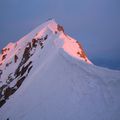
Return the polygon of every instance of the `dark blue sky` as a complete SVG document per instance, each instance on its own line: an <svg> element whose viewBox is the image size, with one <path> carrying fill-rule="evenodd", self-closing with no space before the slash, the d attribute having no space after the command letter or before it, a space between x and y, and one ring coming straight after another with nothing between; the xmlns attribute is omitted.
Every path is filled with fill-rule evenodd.
<svg viewBox="0 0 120 120"><path fill-rule="evenodd" d="M119 69L120 71L120 0L0 0L0 49L5 46L8 42L13 41L13 42L18 40L18 39L22 37L47 19L50 18L55 18L57 22L63 25L65 30L68 34L76 39L81 42L89 58L94 64L114 69Z"/></svg>

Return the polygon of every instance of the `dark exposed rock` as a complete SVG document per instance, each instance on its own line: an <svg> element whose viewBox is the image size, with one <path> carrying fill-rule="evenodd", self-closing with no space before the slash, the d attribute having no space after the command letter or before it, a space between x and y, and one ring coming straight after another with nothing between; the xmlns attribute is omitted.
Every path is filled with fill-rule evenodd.
<svg viewBox="0 0 120 120"><path fill-rule="evenodd" d="M32 63L32 61L31 61L24 67L23 65L21 72L20 70L21 73L20 73L22 77L24 74L28 69L28 68Z"/></svg>
<svg viewBox="0 0 120 120"><path fill-rule="evenodd" d="M41 49L45 46L43 45L44 41L48 39L48 35L47 35L44 37L36 40L38 41L40 46L41 46Z"/></svg>
<svg viewBox="0 0 120 120"><path fill-rule="evenodd" d="M79 52L78 50L77 54L81 55L79 56L85 59L86 62L87 60L86 53L84 51L81 45L78 41L76 41L79 46L79 48L83 51Z"/></svg>
<svg viewBox="0 0 120 120"><path fill-rule="evenodd" d="M23 82L26 77L24 75L22 78L18 80L16 84L17 88L19 88Z"/></svg>
<svg viewBox="0 0 120 120"><path fill-rule="evenodd" d="M43 46L43 43L41 42L39 42L40 46Z"/></svg>
<svg viewBox="0 0 120 120"><path fill-rule="evenodd" d="M2 50L2 54L3 54L9 49L5 48L3 49Z"/></svg>
<svg viewBox="0 0 120 120"><path fill-rule="evenodd" d="M6 58L7 54L6 54L2 56L2 60L4 60Z"/></svg>
<svg viewBox="0 0 120 120"><path fill-rule="evenodd" d="M7 87L11 82L11 81L15 80L11 77L12 72L10 75L9 73L8 79L8 83L7 81L8 85L3 85L0 89L0 93L1 95L0 100L0 104L1 108L3 104L4 105L6 101L9 97L10 96L14 93L15 93L15 92L21 85L30 71L32 68L32 66L29 66L33 63L32 62L31 60L25 67L23 66L21 71L20 72L19 77L20 77L18 81L17 82L14 87L10 88L11 87ZM1 97L2 99L4 95L4 101L1 99ZM2 96L3 89L4 91L3 95ZM26 75L23 74L27 73L26 74Z"/></svg>
<svg viewBox="0 0 120 120"><path fill-rule="evenodd" d="M42 38L38 38L37 41L42 42L45 40Z"/></svg>
<svg viewBox="0 0 120 120"><path fill-rule="evenodd" d="M18 59L18 56L16 54L14 57L14 62L16 63Z"/></svg>
<svg viewBox="0 0 120 120"><path fill-rule="evenodd" d="M29 66L28 73L29 73L33 66L31 66L30 68Z"/></svg>
<svg viewBox="0 0 120 120"><path fill-rule="evenodd" d="M19 65L15 72L15 74L14 75L16 79L20 74L20 67L22 66Z"/></svg>
<svg viewBox="0 0 120 120"><path fill-rule="evenodd" d="M8 85L2 85L4 86L0 87L0 91L1 91Z"/></svg>
<svg viewBox="0 0 120 120"><path fill-rule="evenodd" d="M57 28L58 29L56 30L61 31L64 33L64 28L60 25L58 23Z"/></svg>
<svg viewBox="0 0 120 120"><path fill-rule="evenodd" d="M44 38L45 41L48 37L48 36L47 34Z"/></svg>
<svg viewBox="0 0 120 120"><path fill-rule="evenodd" d="M12 95L15 91L15 89L13 88L8 87L4 92L4 98L7 99L8 99L10 95Z"/></svg>
<svg viewBox="0 0 120 120"><path fill-rule="evenodd" d="M1 77L1 76L3 72L4 71L0 70L0 79Z"/></svg>
<svg viewBox="0 0 120 120"><path fill-rule="evenodd" d="M5 104L7 99L9 99L9 98L12 94L16 92L17 89L21 86L23 82L26 78L31 70L33 66L32 63L32 61L28 61L30 57L34 54L32 50L34 50L35 52L37 45L40 45L41 46L41 50L44 46L44 41L47 40L48 36L47 34L46 36L38 39L32 39L32 42L28 42L28 44L27 44L22 57L21 61L18 66L14 73L10 73L8 76L7 81L6 79L6 84L1 87L0 88L0 107L1 107ZM10 87L11 82L15 80L16 82L17 80L16 84L12 87ZM14 57L15 64L17 62L18 58L18 57L16 54ZM6 67L10 66L8 65L12 63L8 63L7 62ZM4 60L5 58L7 56L4 56ZM4 54L4 51L3 52ZM1 73L2 75L2 72Z"/></svg>
<svg viewBox="0 0 120 120"><path fill-rule="evenodd" d="M32 39L32 47L37 47L37 45L38 41L36 39Z"/></svg>
<svg viewBox="0 0 120 120"><path fill-rule="evenodd" d="M29 45L26 47L24 52L22 62L24 63L27 62L28 59L30 58L30 50L31 50L31 46ZM24 62L23 62L24 61Z"/></svg>
<svg viewBox="0 0 120 120"><path fill-rule="evenodd" d="M12 87L13 88L7 87L4 91L4 95L1 96L2 99L0 99L0 106L1 108L3 104L4 105L6 103L6 99L8 99L10 95L12 95L16 90ZM3 89L2 86L1 89ZM6 87L5 85L4 88ZM3 96L4 96L4 97L3 98Z"/></svg>
<svg viewBox="0 0 120 120"><path fill-rule="evenodd" d="M12 61L8 63L6 65L7 68L12 62Z"/></svg>
<svg viewBox="0 0 120 120"><path fill-rule="evenodd" d="M0 100L0 109L6 102L6 100Z"/></svg>
<svg viewBox="0 0 120 120"><path fill-rule="evenodd" d="M78 55L80 55L80 57L85 59L85 61L87 61L86 56L86 55L82 50L81 54L80 52L77 52Z"/></svg>
<svg viewBox="0 0 120 120"><path fill-rule="evenodd" d="M4 86L0 87L0 100L1 98L3 95L2 96L2 91L8 86L6 85L2 85Z"/></svg>
<svg viewBox="0 0 120 120"><path fill-rule="evenodd" d="M18 67L15 72L15 74L14 74L16 78L21 74L20 68L23 66L21 65L23 65L27 62L31 55L30 52L32 48L30 43L28 43L27 46L24 51L22 60L21 61Z"/></svg>
<svg viewBox="0 0 120 120"><path fill-rule="evenodd" d="M30 61L26 66L25 63L27 62L31 55L30 52L32 50L31 43L28 43L24 51L23 56L23 57L14 74L15 78L12 77L12 73L11 72L8 76L8 80L7 78L6 83L8 85L3 85L0 89L0 97L1 95L0 100L0 105L2 108L3 103L4 105L6 101L9 97L10 96L20 87L23 82L30 71L32 67L32 61ZM13 80L17 79L18 79L16 85L15 83L14 87L10 88L12 87L9 87L9 85ZM15 62L17 62L17 60L18 58L16 54L14 57ZM19 78L19 79L17 78L18 76ZM4 97L4 101L3 99ZM8 67L8 64L7 65Z"/></svg>

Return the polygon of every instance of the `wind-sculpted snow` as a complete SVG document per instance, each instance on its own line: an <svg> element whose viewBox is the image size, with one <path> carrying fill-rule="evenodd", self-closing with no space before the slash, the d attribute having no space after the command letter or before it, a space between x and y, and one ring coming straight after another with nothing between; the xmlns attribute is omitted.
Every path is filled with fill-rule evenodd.
<svg viewBox="0 0 120 120"><path fill-rule="evenodd" d="M80 43L75 40L66 34L64 28L53 20L50 20L43 24L21 39L18 42L10 44L4 48L0 57L0 64L1 62L0 71L0 107L1 105L0 114L0 120L119 120L120 116L120 97L119 93L120 89L120 72L111 70L104 68L98 67L92 64L87 57ZM6 55L3 60L3 55L7 54Z"/></svg>

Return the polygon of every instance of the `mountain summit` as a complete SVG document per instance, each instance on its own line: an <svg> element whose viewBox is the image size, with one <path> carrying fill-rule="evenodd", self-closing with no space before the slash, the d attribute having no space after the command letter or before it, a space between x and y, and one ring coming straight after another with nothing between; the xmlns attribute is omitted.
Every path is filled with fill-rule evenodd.
<svg viewBox="0 0 120 120"><path fill-rule="evenodd" d="M57 23L53 19L44 23L25 36L15 43L9 43L6 47L2 49L2 53L0 55L0 113L0 120L31 120L35 119L44 120L105 120L119 120L120 116L120 97L119 93L120 89L120 72L107 69L95 66L87 57L80 43L66 34L63 27Z"/></svg>

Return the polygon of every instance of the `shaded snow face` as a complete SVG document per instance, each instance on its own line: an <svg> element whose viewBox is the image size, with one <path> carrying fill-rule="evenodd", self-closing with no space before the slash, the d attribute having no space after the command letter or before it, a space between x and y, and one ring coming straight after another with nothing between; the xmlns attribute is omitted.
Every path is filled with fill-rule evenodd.
<svg viewBox="0 0 120 120"><path fill-rule="evenodd" d="M7 60L10 60L8 61L10 62L6 61L5 62L1 67L3 67L0 71L1 71L0 75L1 79L0 94L0 107L1 107L6 103L7 99L9 99L10 96L16 92L16 91L21 85L25 79L27 77L33 66L33 60L30 59L34 56L34 55L37 49L38 50L42 50L44 46L44 43L47 39L48 35L46 33L46 36L42 37L37 39L33 38L32 41L28 42L25 46L24 48L19 48L19 53L15 52L17 53L12 53L12 58ZM17 49L17 48L14 48L14 50ZM6 55L7 57L7 53L5 53ZM8 59L6 58L8 57L4 58L4 59ZM7 49L6 47L5 51ZM17 47L17 45L15 46ZM3 66L4 65L6 66Z"/></svg>
<svg viewBox="0 0 120 120"><path fill-rule="evenodd" d="M29 34L25 36L17 42L8 44L3 50L0 56L0 108L0 120L31 120L35 119L46 120L119 120L120 116L119 112L120 108L120 97L119 93L120 89L120 72L97 67L90 62L82 48L81 44L69 36L65 34L63 27L57 24L54 20L51 20L39 26Z"/></svg>
<svg viewBox="0 0 120 120"><path fill-rule="evenodd" d="M50 41L53 43L48 45L48 49L51 46L53 46L59 49L63 49L64 51L65 52L71 56L83 61L88 62L86 63L91 63L88 59L80 44L77 41L65 34L64 28L58 24L53 20L51 20L41 25L30 33L25 36L17 42L15 43L9 43L6 47L2 49L2 53L0 55L0 107L2 107L4 105L11 95L15 93L17 89L21 86L24 80L26 79L38 58L34 57L35 55L39 53L39 56L41 53L44 48L46 41ZM49 49L46 53L47 55L51 54L52 56L53 52L51 52L50 54Z"/></svg>

